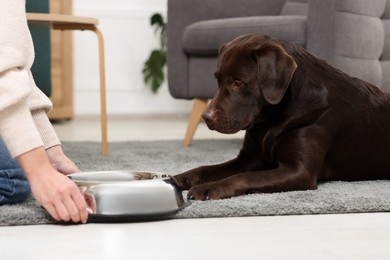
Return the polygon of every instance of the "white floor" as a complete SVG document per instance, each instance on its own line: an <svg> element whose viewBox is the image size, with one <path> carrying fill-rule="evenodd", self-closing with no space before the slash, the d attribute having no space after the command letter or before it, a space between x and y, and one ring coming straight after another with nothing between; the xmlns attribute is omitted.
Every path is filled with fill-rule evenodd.
<svg viewBox="0 0 390 260"><path fill-rule="evenodd" d="M118 224L94 224L63 226L49 225L4 227L0 227L0 259L95 259L181 259L291 259L390 259L390 213L371 213L365 214L291 216L265 217L228 218L173 220L140 223ZM186 117L134 118L109 118L109 141L136 140L181 139L186 131ZM54 125L62 141L87 140L98 141L100 137L100 126L97 118L80 118ZM241 137L243 133L233 136L224 136L209 131L202 124L194 138L234 138Z"/></svg>

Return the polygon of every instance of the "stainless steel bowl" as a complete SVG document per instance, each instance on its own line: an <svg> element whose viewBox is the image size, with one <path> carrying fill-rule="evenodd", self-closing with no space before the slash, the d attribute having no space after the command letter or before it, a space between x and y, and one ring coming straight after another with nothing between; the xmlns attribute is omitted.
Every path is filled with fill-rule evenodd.
<svg viewBox="0 0 390 260"><path fill-rule="evenodd" d="M89 207L90 212L88 222L134 221L154 219L162 219L171 217L184 207L184 200L182 194L175 181L170 175L160 173L143 171L97 171L71 174L67 176L73 180L84 194Z"/></svg>

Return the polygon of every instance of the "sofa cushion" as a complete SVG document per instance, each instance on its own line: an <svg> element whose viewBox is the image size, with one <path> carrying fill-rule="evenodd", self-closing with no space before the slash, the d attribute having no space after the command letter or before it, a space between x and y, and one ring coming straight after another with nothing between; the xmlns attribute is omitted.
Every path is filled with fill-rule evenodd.
<svg viewBox="0 0 390 260"><path fill-rule="evenodd" d="M341 1L339 0L335 2L335 10L336 10L340 12L344 12L361 15L371 16L375 17L379 17L384 13L386 4L386 0L373 0L369 1L365 0L343 0Z"/></svg>
<svg viewBox="0 0 390 260"><path fill-rule="evenodd" d="M182 40L183 48L187 54L201 56L216 56L219 48L222 44L228 42L241 35L248 34L260 34L269 35L274 38L288 41L300 46L305 47L306 31L306 16L255 16L251 17L235 18L208 20L194 23L186 27L184 31Z"/></svg>
<svg viewBox="0 0 390 260"><path fill-rule="evenodd" d="M307 16L307 12L308 6L307 0L287 0L282 9L281 14L282 15L298 15Z"/></svg>
<svg viewBox="0 0 390 260"><path fill-rule="evenodd" d="M359 15L345 12L337 12L334 16L334 26L337 26L337 30L334 31L333 47L333 51L335 55L354 58L365 59L373 59L378 60L384 48L384 30L382 22L379 18L375 17Z"/></svg>

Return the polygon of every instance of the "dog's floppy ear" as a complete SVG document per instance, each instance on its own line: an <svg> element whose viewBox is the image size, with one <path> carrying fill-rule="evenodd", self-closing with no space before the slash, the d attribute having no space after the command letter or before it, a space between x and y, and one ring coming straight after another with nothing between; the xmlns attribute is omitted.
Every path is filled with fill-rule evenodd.
<svg viewBox="0 0 390 260"><path fill-rule="evenodd" d="M283 97L291 80L297 65L292 57L279 44L273 43L267 43L256 50L256 58L258 70L258 77L260 86L263 96L268 103L274 105L279 103Z"/></svg>
<svg viewBox="0 0 390 260"><path fill-rule="evenodd" d="M218 56L220 56L223 51L226 47L227 44L222 44L219 48L218 52Z"/></svg>

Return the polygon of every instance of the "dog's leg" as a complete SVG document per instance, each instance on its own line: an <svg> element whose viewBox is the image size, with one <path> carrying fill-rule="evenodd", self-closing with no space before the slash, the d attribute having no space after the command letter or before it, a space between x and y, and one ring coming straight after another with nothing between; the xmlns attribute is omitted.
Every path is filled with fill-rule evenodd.
<svg viewBox="0 0 390 260"><path fill-rule="evenodd" d="M237 158L230 161L221 164L215 165L203 166L196 168L175 176L173 176L177 183L180 189L187 190L196 185L203 183L213 182L219 180L223 179L238 173L242 172L241 166L243 163Z"/></svg>
<svg viewBox="0 0 390 260"><path fill-rule="evenodd" d="M311 190L317 188L317 183L316 176L303 168L299 168L287 166L283 166L272 170L248 172L240 173L212 183L200 184L191 188L188 193L188 198L197 200L220 199L252 193L264 193L301 190Z"/></svg>
<svg viewBox="0 0 390 260"><path fill-rule="evenodd" d="M241 195L249 193L261 193L316 189L317 185L317 180L320 175L327 149L327 139L323 134L322 139L314 126L312 129L308 128L295 131L278 139L278 145L274 146L274 157L278 162L278 166L273 169L263 170L247 170L214 182L202 183L191 188L188 193L188 197L198 200L214 199L218 199Z"/></svg>
<svg viewBox="0 0 390 260"><path fill-rule="evenodd" d="M231 176L240 173L249 171L262 170L274 168L272 164L267 162L262 156L260 148L253 136L247 133L245 137L243 147L236 159L220 164L199 167L175 176L173 176L182 190L187 190L196 185L205 183L214 182Z"/></svg>
<svg viewBox="0 0 390 260"><path fill-rule="evenodd" d="M177 183L180 189L184 190L188 190L192 187L201 184L209 183L218 181L243 172L254 171L261 171L275 168L277 164L268 161L263 158L252 157L246 156L242 156L242 151L237 158L221 164L204 166L192 169L188 171L175 176L173 176Z"/></svg>

